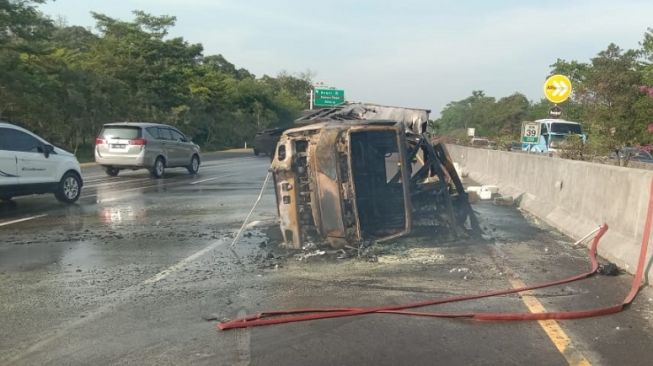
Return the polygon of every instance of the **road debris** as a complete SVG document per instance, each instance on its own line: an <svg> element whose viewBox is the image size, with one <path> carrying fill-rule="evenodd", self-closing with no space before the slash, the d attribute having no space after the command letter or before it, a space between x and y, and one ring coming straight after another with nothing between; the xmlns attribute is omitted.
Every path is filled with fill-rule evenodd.
<svg viewBox="0 0 653 366"><path fill-rule="evenodd" d="M609 262L601 264L599 266L598 272L603 275L610 276L617 276L620 272L618 267L615 263Z"/></svg>
<svg viewBox="0 0 653 366"><path fill-rule="evenodd" d="M320 256L327 254L327 252L323 250L317 250L306 253L298 254L295 255L295 259L299 260L297 261L302 261L313 257Z"/></svg>
<svg viewBox="0 0 653 366"><path fill-rule="evenodd" d="M489 200L498 195L499 189L497 186L491 185L485 185L481 186L471 186L467 187L466 191L468 194L472 194L477 195L479 199L484 200Z"/></svg>
<svg viewBox="0 0 653 366"><path fill-rule="evenodd" d="M513 197L511 196L503 196L499 197L495 197L493 201L494 204L500 206L510 206L514 205L515 202Z"/></svg>
<svg viewBox="0 0 653 366"><path fill-rule="evenodd" d="M470 269L466 267L455 267L457 268L453 268L448 272L453 273L469 273L470 271Z"/></svg>
<svg viewBox="0 0 653 366"><path fill-rule="evenodd" d="M468 196L468 200L470 204L473 204L478 202L479 200L480 202L480 197L477 191L469 191L467 192Z"/></svg>

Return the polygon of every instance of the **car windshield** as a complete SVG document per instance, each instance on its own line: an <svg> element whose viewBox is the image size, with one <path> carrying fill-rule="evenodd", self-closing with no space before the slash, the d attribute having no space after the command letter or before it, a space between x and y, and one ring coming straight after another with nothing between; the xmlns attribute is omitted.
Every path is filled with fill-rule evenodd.
<svg viewBox="0 0 653 366"><path fill-rule="evenodd" d="M580 125L579 124L571 123L565 123L555 122L551 124L551 133L566 134L582 134L582 130Z"/></svg>
<svg viewBox="0 0 653 366"><path fill-rule="evenodd" d="M645 151L633 148L625 148L621 150L621 156L624 157L628 156L628 157L641 159L642 160L653 160L653 158L650 153L649 153Z"/></svg>
<svg viewBox="0 0 653 366"><path fill-rule="evenodd" d="M141 130L139 127L127 126L106 126L102 131L100 135L101 137L109 139L136 139L141 137Z"/></svg>

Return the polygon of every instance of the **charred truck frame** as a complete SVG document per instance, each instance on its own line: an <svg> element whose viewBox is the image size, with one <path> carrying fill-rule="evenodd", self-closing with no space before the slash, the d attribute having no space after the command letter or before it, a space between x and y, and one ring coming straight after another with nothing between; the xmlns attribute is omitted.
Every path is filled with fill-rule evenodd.
<svg viewBox="0 0 653 366"><path fill-rule="evenodd" d="M286 246L299 249L308 241L328 241L332 247L339 248L369 240L387 240L410 233L417 226L432 226L446 229L447 233L455 236L464 235L468 230L479 230L461 182L443 145L432 145L424 131L426 121L416 120L414 110L381 106L356 104L330 110L322 110L296 121L311 123L305 126L287 130L281 137L271 166L275 187L281 230ZM364 118L380 112L384 108L392 108L394 120Z"/></svg>

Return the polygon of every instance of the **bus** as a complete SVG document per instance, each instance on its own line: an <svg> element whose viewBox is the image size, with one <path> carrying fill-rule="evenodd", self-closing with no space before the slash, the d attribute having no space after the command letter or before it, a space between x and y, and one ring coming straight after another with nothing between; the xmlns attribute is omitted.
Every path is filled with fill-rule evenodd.
<svg viewBox="0 0 653 366"><path fill-rule="evenodd" d="M534 121L540 124L540 137L538 143L522 143L522 150L525 151L543 153L556 152L562 142L563 142L570 136L578 136L582 139L583 143L586 141L586 135L583 131L580 123L558 119L542 119Z"/></svg>

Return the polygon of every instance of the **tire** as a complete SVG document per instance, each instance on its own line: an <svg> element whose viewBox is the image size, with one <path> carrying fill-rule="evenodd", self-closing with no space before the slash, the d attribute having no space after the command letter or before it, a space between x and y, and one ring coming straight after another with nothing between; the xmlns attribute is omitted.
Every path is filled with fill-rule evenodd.
<svg viewBox="0 0 653 366"><path fill-rule="evenodd" d="M0 196L0 201L6 202L10 202L12 200L12 196Z"/></svg>
<svg viewBox="0 0 653 366"><path fill-rule="evenodd" d="M260 153L255 147L253 150L255 156L259 156L259 152Z"/></svg>
<svg viewBox="0 0 653 366"><path fill-rule="evenodd" d="M198 155L193 155L191 159L191 162L189 166L187 167L189 174L193 175L197 174L200 166L200 160Z"/></svg>
<svg viewBox="0 0 653 366"><path fill-rule="evenodd" d="M118 168L112 167L105 167L105 173L109 176L114 177L118 176L120 170Z"/></svg>
<svg viewBox="0 0 653 366"><path fill-rule="evenodd" d="M69 204L76 202L81 194L81 190L82 184L81 178L76 173L71 171L66 173L62 178L59 184L55 193L55 197L61 202Z"/></svg>
<svg viewBox="0 0 653 366"><path fill-rule="evenodd" d="M163 177L165 170L165 160L160 156L158 157L157 157L151 170L150 171L151 174L154 178L159 179Z"/></svg>

